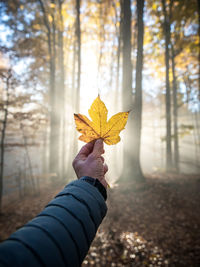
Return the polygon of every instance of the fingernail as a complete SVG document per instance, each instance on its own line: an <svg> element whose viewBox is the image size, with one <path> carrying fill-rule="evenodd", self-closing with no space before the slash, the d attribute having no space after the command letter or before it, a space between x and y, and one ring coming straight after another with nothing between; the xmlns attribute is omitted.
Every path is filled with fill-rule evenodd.
<svg viewBox="0 0 200 267"><path fill-rule="evenodd" d="M98 143L96 144L102 144L103 142L103 140L102 139L98 139L96 142Z"/></svg>

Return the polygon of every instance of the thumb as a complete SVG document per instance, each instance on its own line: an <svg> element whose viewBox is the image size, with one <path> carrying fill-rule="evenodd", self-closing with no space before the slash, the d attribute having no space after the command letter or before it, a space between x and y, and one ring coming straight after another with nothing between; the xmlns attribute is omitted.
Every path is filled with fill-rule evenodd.
<svg viewBox="0 0 200 267"><path fill-rule="evenodd" d="M103 140L102 139L98 139L95 143L94 145L92 154L98 157L99 155L100 157L102 153L103 155L104 151L103 144Z"/></svg>

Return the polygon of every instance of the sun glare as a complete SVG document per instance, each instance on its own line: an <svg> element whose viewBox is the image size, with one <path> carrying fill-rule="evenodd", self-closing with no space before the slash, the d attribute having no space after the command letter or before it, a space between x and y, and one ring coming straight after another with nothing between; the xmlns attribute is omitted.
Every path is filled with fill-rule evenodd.
<svg viewBox="0 0 200 267"><path fill-rule="evenodd" d="M98 74L98 67L97 69L98 63L98 57L97 59L95 48L90 46L84 46L82 52L82 64L81 85L81 97L80 106L81 112L87 112L89 107L98 94L98 80L97 82Z"/></svg>

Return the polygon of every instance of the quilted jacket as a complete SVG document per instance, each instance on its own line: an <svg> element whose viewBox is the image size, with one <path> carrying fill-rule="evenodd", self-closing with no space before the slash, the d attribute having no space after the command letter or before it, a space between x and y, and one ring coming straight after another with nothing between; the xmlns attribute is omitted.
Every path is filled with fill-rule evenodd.
<svg viewBox="0 0 200 267"><path fill-rule="evenodd" d="M73 267L80 266L85 257L94 238L97 230L99 226L106 214L107 208L105 201L103 197L96 187L80 179L72 182L65 187L53 200L48 203L44 210L20 229L13 233L7 240L0 244L0 266L17 267L61 267L68 266Z"/></svg>

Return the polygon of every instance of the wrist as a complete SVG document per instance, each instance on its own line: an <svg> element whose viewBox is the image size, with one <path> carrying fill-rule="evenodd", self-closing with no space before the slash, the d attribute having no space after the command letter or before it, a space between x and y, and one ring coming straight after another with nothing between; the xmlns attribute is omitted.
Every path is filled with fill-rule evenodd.
<svg viewBox="0 0 200 267"><path fill-rule="evenodd" d="M92 185L97 188L98 191L100 192L106 202L107 197L107 193L106 189L102 183L97 179L89 176L84 176L80 178L80 180L84 181Z"/></svg>

